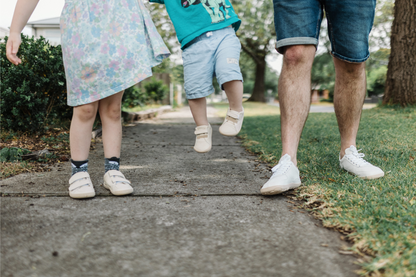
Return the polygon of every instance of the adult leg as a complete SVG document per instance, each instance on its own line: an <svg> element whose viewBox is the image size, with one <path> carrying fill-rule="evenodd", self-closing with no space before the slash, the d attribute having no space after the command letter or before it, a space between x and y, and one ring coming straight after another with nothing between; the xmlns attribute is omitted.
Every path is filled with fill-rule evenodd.
<svg viewBox="0 0 416 277"><path fill-rule="evenodd" d="M206 99L207 98L203 97L202 98L192 99L188 99L188 102L194 119L197 126L207 125L209 124L207 116L207 110Z"/></svg>
<svg viewBox="0 0 416 277"><path fill-rule="evenodd" d="M98 102L92 102L94 103L87 104L80 106L74 107L70 130L70 138L71 158L76 161L80 161L87 160L89 154L91 139L91 133L94 121L96 117L98 106Z"/></svg>
<svg viewBox="0 0 416 277"><path fill-rule="evenodd" d="M239 112L243 111L242 110L242 103L243 89L243 85L242 81L238 80L234 80L223 84L223 87L228 99L229 103L230 109Z"/></svg>
<svg viewBox="0 0 416 277"><path fill-rule="evenodd" d="M278 85L278 95L280 107L281 117L282 151L282 157L286 154L290 155L293 163L297 166L297 151L301 134L309 112L311 97L311 69L316 49L314 45L297 45L295 46L288 46L284 52L283 65Z"/></svg>
<svg viewBox="0 0 416 277"><path fill-rule="evenodd" d="M337 119L341 138L341 159L345 153L345 149L349 148L351 145L356 146L356 138L359 126L362 108L366 91L366 86L365 63L349 63L336 58L333 58L336 72L336 76L334 96L334 106Z"/></svg>
<svg viewBox="0 0 416 277"><path fill-rule="evenodd" d="M101 100L99 104L99 109L100 117L102 122L102 126L104 153L106 158L116 157L119 158L120 156L121 142L122 135L121 114L121 102L124 91L123 91L108 97Z"/></svg>

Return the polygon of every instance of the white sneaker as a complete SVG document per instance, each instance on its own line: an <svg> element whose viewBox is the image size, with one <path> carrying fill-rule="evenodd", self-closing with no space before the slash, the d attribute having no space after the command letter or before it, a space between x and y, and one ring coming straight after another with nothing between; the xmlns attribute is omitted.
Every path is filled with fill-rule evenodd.
<svg viewBox="0 0 416 277"><path fill-rule="evenodd" d="M272 169L273 174L270 179L262 188L260 192L264 195L270 195L279 194L288 190L296 188L300 186L301 182L298 168L292 163L290 155L286 154L280 158L279 163L274 167Z"/></svg>
<svg viewBox="0 0 416 277"><path fill-rule="evenodd" d="M240 112L234 111L229 108L228 109L227 114L222 125L220 126L219 131L222 135L227 136L236 136L240 131L242 127L244 116L244 109Z"/></svg>
<svg viewBox="0 0 416 277"><path fill-rule="evenodd" d="M209 124L207 125L197 126L195 129L196 140L195 142L194 149L196 152L203 153L208 152L211 150L212 146L212 129L210 125Z"/></svg>
<svg viewBox="0 0 416 277"><path fill-rule="evenodd" d="M116 170L110 170L105 173L103 186L107 189L109 189L113 195L117 195L118 196L130 194L133 192L133 189L130 184L131 184L120 171Z"/></svg>
<svg viewBox="0 0 416 277"><path fill-rule="evenodd" d="M352 174L364 179L374 179L379 178L384 176L384 172L378 167L374 166L362 158L365 156L363 153L359 153L358 151L355 146L351 146L345 150L345 154L343 158L339 158L340 163L340 167L344 169Z"/></svg>
<svg viewBox="0 0 416 277"><path fill-rule="evenodd" d="M69 181L69 194L71 198L81 199L84 198L90 198L95 196L95 191L89 175L88 172L78 172L71 177Z"/></svg>

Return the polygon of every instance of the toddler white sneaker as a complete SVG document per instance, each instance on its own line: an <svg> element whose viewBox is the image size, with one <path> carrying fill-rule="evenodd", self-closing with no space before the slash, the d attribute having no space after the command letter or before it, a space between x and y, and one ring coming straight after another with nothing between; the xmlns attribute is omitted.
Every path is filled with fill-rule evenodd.
<svg viewBox="0 0 416 277"><path fill-rule="evenodd" d="M212 146L212 129L210 125L209 124L207 125L197 126L195 129L196 140L195 142L194 149L196 152L203 153L208 152L211 150Z"/></svg>
<svg viewBox="0 0 416 277"><path fill-rule="evenodd" d="M343 158L339 158L340 166L343 170L344 169L352 174L364 179L374 179L379 178L384 176L384 172L380 168L375 166L368 162L363 159L364 155L363 153L359 153L355 146L351 146L345 150L345 154Z"/></svg>
<svg viewBox="0 0 416 277"><path fill-rule="evenodd" d="M228 108L227 114L223 123L220 127L219 130L220 133L225 136L236 136L240 131L242 127L244 116L244 109L240 112L235 111Z"/></svg>
<svg viewBox="0 0 416 277"><path fill-rule="evenodd" d="M274 167L272 169L273 174L267 183L262 187L260 191L262 195L272 195L279 194L288 190L296 188L300 186L301 182L298 168L292 163L290 155L286 154L280 158L279 163Z"/></svg>
<svg viewBox="0 0 416 277"><path fill-rule="evenodd" d="M133 189L130 184L131 184L120 171L116 170L110 170L105 173L104 177L104 181L103 185L105 188L110 190L112 194L118 196L130 194L133 192Z"/></svg>
<svg viewBox="0 0 416 277"><path fill-rule="evenodd" d="M88 172L78 172L71 177L69 181L69 194L71 198L81 199L84 198L90 198L95 196L95 191L89 175Z"/></svg>

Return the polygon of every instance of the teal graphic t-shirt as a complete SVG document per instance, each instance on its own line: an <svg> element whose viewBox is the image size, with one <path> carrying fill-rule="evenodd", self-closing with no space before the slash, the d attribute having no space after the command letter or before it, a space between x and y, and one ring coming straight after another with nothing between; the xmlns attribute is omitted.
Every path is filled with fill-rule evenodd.
<svg viewBox="0 0 416 277"><path fill-rule="evenodd" d="M240 26L241 22L234 10L229 0L148 0L152 2L164 4L175 28L178 40L181 44L182 48L194 39L204 33L211 31L222 29L228 26L232 25L236 32Z"/></svg>

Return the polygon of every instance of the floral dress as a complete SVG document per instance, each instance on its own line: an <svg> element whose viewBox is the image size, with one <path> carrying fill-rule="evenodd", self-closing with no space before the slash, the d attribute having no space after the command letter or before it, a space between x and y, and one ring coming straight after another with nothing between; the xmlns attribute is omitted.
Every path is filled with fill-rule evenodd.
<svg viewBox="0 0 416 277"><path fill-rule="evenodd" d="M170 53L156 29L147 10L141 0L66 0L60 21L61 29L63 55L67 82L68 105L77 106L94 102L119 92L131 86L152 75L151 67L161 63L163 59L168 57Z"/></svg>

